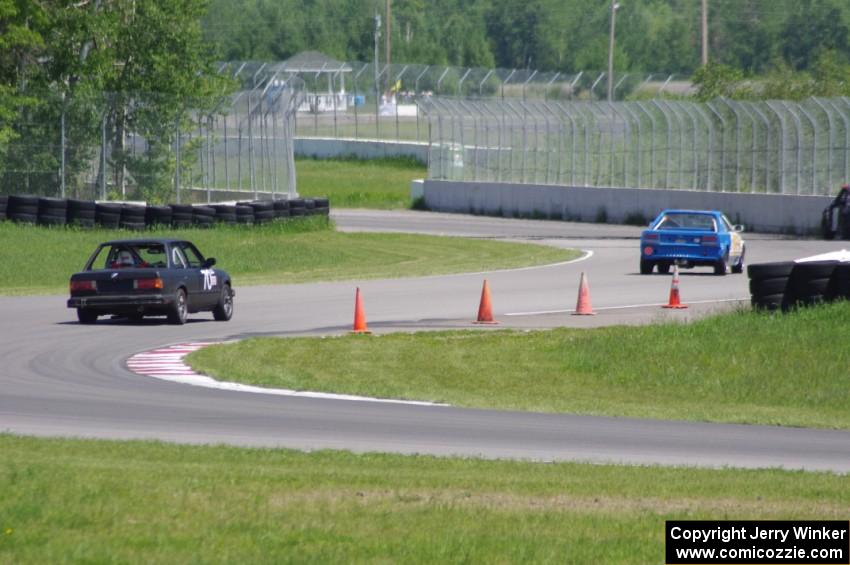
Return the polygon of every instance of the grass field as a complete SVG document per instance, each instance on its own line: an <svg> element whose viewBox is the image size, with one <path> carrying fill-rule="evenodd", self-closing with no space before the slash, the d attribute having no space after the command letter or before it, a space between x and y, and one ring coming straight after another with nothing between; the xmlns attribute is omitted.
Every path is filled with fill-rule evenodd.
<svg viewBox="0 0 850 565"><path fill-rule="evenodd" d="M68 228L47 228L0 221L0 294L35 294L67 292L68 279L72 273L83 268L89 256L100 242L112 239L144 237L177 237L192 240L203 253L216 257L218 266L231 274L235 286L411 276L505 268L554 262L576 257L578 252L533 245L444 237L398 234L338 233L324 216L313 216L294 221L251 227L237 226L182 230L164 229L142 232L118 230L84 230Z"/></svg>
<svg viewBox="0 0 850 565"><path fill-rule="evenodd" d="M0 435L0 485L0 563L275 563L306 562L503 563L508 562L663 563L665 519L846 519L850 500L848 477L828 474L774 471L716 470L535 463L387 455L183 446L155 443L36 439Z"/></svg>
<svg viewBox="0 0 850 565"><path fill-rule="evenodd" d="M840 428L850 428L850 349L846 345L850 303L845 302L784 315L744 311L685 324L521 332L513 331L482 332L470 331L387 335L378 337L347 336L322 339L261 338L206 348L188 357L193 367L220 379L273 387L445 402L461 406L656 418Z"/></svg>
<svg viewBox="0 0 850 565"><path fill-rule="evenodd" d="M413 159L401 158L392 158L369 160L345 159L318 159L297 158L296 165L299 193L308 196L328 196L332 209L336 207L386 209L410 208L412 203L410 196L410 181L426 177L426 167Z"/></svg>

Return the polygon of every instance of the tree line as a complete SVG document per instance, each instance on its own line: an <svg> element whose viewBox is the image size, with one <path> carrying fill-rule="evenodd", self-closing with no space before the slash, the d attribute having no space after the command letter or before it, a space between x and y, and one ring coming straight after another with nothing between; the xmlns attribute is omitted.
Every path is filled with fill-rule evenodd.
<svg viewBox="0 0 850 565"><path fill-rule="evenodd" d="M390 32L393 62L480 67L527 68L543 71L571 72L607 69L610 2L606 0L391 0ZM222 60L283 60L303 50L317 50L341 60L372 61L374 57L374 15L385 17L386 0L212 0L203 22L204 35L215 45ZM708 0L710 59L753 76L784 66L797 71L811 69L824 51L833 51L844 63L850 59L850 4L845 0ZM616 19L615 68L622 72L640 71L691 74L700 67L700 0L619 0ZM384 57L382 37L379 57Z"/></svg>

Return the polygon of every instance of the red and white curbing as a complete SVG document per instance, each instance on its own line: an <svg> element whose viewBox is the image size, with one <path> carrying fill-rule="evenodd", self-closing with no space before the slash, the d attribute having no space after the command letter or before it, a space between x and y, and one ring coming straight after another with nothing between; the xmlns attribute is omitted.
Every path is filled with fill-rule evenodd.
<svg viewBox="0 0 850 565"><path fill-rule="evenodd" d="M361 396L267 388L231 382L219 381L196 372L182 361L188 354L208 346L223 342L192 342L179 344L138 353L130 357L126 363L129 370L137 374L183 384L225 390L271 395L372 402L428 406L449 406L445 404L418 401L374 398Z"/></svg>

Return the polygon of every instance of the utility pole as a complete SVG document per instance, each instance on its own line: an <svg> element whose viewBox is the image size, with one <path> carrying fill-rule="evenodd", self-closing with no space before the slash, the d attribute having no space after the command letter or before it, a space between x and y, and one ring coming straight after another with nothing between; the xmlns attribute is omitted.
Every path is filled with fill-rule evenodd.
<svg viewBox="0 0 850 565"><path fill-rule="evenodd" d="M381 22L381 16L377 13L374 18L374 63L375 67L374 71L375 87L376 95L379 95L380 88L379 85L379 46Z"/></svg>
<svg viewBox="0 0 850 565"><path fill-rule="evenodd" d="M704 66L708 64L708 0L701 0L701 64Z"/></svg>
<svg viewBox="0 0 850 565"><path fill-rule="evenodd" d="M391 58L391 0L386 0L385 5L385 24L386 28L385 37L385 58L388 72L387 73L387 95L391 87L391 74L390 70Z"/></svg>
<svg viewBox="0 0 850 565"><path fill-rule="evenodd" d="M609 102L613 100L613 65L614 57L615 35L615 24L616 12L620 5L615 0L611 0L610 30L609 39L608 73L607 92L607 99Z"/></svg>

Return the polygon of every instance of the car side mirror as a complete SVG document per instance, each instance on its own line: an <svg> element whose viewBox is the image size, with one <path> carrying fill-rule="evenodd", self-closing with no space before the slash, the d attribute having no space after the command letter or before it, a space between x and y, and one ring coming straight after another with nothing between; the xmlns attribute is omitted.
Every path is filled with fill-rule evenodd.
<svg viewBox="0 0 850 565"><path fill-rule="evenodd" d="M216 264L216 259L211 257L205 260L203 264L203 268L205 269L209 269L210 268Z"/></svg>
<svg viewBox="0 0 850 565"><path fill-rule="evenodd" d="M736 232L744 232L745 230L745 226L742 224L738 225L734 225L732 229Z"/></svg>

